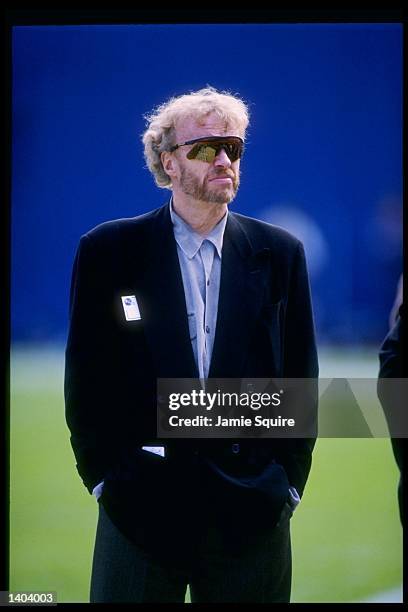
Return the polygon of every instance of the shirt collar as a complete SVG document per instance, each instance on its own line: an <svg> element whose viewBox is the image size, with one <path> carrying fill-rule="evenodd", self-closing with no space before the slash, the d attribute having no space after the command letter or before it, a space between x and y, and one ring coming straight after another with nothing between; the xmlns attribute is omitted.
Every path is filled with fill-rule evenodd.
<svg viewBox="0 0 408 612"><path fill-rule="evenodd" d="M194 231L173 209L173 198L170 199L170 214L173 225L174 234L176 241L188 258L192 259L201 247L204 240L210 241L214 246L220 258L221 256L224 233L228 216L228 209L223 217L211 231L207 236L203 236Z"/></svg>

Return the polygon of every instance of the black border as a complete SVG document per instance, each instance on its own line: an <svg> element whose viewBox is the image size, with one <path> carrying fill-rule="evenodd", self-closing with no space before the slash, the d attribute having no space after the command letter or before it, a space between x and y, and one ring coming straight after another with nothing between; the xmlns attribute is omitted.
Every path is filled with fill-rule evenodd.
<svg viewBox="0 0 408 612"><path fill-rule="evenodd" d="M0 319L0 349L1 385L4 389L0 425L2 437L0 441L2 451L0 477L0 493L2 502L0 508L2 528L0 532L0 591L7 591L9 584L9 558L10 450L9 437L10 415L10 300L11 228L11 159L12 145L11 141L12 43L12 26L31 25L97 25L220 23L404 23L405 12L402 6L385 8L271 8L255 7L251 9L206 7L206 9L173 7L150 9L92 9L6 8L2 10L2 24L4 87L4 150L3 181L4 199L0 209L0 287L3 295ZM407 32L404 26L403 37L404 60L403 77L403 99L406 100L408 71L406 55L407 43ZM403 116L403 164L406 159L407 124ZM406 204L406 180L403 172L403 210ZM406 353L404 352L404 374L408 376ZM404 575L404 601L407 601L406 582ZM405 264L407 254L404 240L403 252ZM407 331L405 325L403 335L405 348ZM404 213L404 229L408 217ZM407 290L405 283L404 296Z"/></svg>

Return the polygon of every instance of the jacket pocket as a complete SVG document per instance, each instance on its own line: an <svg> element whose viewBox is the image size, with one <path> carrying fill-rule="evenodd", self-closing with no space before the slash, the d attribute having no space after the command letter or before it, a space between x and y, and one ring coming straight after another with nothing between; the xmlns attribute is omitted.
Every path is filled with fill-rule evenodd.
<svg viewBox="0 0 408 612"><path fill-rule="evenodd" d="M203 457L208 470L203 482L206 498L211 500L211 504L216 510L217 518L222 522L235 523L243 528L245 524L253 529L274 527L278 522L288 495L289 483L286 472L283 466L273 461L263 469L261 473L256 476L243 478L232 476L227 473L211 460Z"/></svg>

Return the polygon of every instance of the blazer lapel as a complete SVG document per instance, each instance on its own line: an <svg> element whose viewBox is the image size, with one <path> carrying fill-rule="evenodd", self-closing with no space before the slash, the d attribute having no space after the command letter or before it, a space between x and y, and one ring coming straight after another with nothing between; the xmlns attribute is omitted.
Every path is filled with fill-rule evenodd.
<svg viewBox="0 0 408 612"><path fill-rule="evenodd" d="M189 333L186 304L182 278L168 204L159 210L150 228L150 235L146 236L147 250L145 260L146 266L142 274L138 273L138 283L141 300L141 311L147 341L156 364L157 372L157 377L168 378L198 378L198 372L195 362Z"/></svg>
<svg viewBox="0 0 408 612"><path fill-rule="evenodd" d="M241 377L251 335L262 304L266 278L266 272L270 259L269 248L254 253L249 239L238 220L233 213L229 213L223 244L220 287L217 322L212 358L210 366L209 378L237 378Z"/></svg>

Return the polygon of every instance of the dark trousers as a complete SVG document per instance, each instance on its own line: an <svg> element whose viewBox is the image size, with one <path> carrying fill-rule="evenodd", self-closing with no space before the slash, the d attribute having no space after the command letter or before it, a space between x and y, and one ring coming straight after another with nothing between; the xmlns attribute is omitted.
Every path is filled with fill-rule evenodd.
<svg viewBox="0 0 408 612"><path fill-rule="evenodd" d="M90 597L90 602L184 602L186 590L190 584L191 602L254 602L289 602L291 585L291 552L289 526L289 518L282 520L278 527L263 535L255 545L239 554L227 553L219 533L213 527L208 529L193 561L187 569L180 569L157 562L148 554L124 537L112 522L100 503L92 570Z"/></svg>

